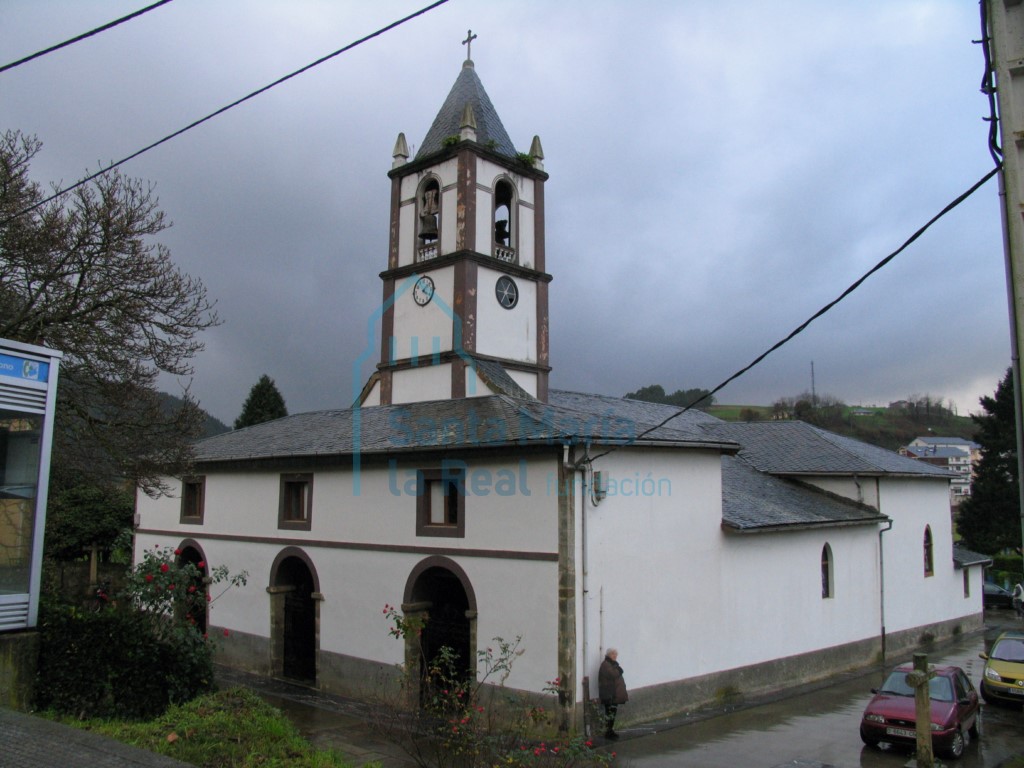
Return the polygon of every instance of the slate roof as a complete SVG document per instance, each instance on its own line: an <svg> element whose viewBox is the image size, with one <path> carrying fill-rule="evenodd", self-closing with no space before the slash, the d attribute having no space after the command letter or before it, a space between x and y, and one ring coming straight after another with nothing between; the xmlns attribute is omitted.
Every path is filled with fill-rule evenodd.
<svg viewBox="0 0 1024 768"><path fill-rule="evenodd" d="M961 446L965 448L980 448L979 444L970 440L958 437L942 437L922 436L917 438L911 443L919 443L931 446Z"/></svg>
<svg viewBox="0 0 1024 768"><path fill-rule="evenodd" d="M459 135L464 108L467 103L472 105L476 124L476 139L479 144L490 146L495 153L514 159L517 153L475 70L472 60L467 60L417 152L415 159L425 158L444 149L444 138Z"/></svg>
<svg viewBox="0 0 1024 768"><path fill-rule="evenodd" d="M500 363L473 357L476 373L495 394L504 394L514 398L525 399L530 399L531 395L516 383Z"/></svg>
<svg viewBox="0 0 1024 768"><path fill-rule="evenodd" d="M986 555L974 552L957 544L953 544L953 554L954 566L957 568L963 568L974 565L979 565L992 564L992 558Z"/></svg>
<svg viewBox="0 0 1024 768"><path fill-rule="evenodd" d="M744 423L719 421L702 425L702 429L711 437L734 441L742 445L739 455L757 470L778 475L856 475L868 476L887 475L894 476L950 478L953 474L937 466L905 457L891 451L836 434L802 422L794 421L753 422Z"/></svg>
<svg viewBox="0 0 1024 768"><path fill-rule="evenodd" d="M738 533L763 532L770 530L789 530L805 527L813 527L876 524L890 519L872 508L805 485L799 482L775 477L759 472L739 457L722 456L722 481L723 491L722 526L727 531Z"/></svg>
<svg viewBox="0 0 1024 768"><path fill-rule="evenodd" d="M949 447L943 446L908 446L904 449L907 455L913 457L920 459L927 459L931 458L938 459L961 458L969 457L969 449L966 447L953 446Z"/></svg>
<svg viewBox="0 0 1024 768"><path fill-rule="evenodd" d="M548 402L501 395L322 411L299 414L207 438L196 443L196 460L203 463L366 454L389 454L443 449L494 448L507 446L556 445L587 442L620 444L630 442L639 433L656 424L660 408L619 399L555 391ZM693 421L681 420L679 424L659 428L643 439L647 442L678 447L706 447L729 451L739 447L729 441L707 436ZM623 404L620 410L613 407L616 401Z"/></svg>

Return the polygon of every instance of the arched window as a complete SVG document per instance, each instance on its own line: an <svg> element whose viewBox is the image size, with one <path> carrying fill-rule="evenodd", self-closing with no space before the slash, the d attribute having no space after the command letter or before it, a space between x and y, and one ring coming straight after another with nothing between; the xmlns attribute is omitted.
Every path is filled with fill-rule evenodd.
<svg viewBox="0 0 1024 768"><path fill-rule="evenodd" d="M417 222L416 226L417 238L416 254L415 261L418 262L434 258L439 255L440 204L441 198L439 181L431 176L422 184L417 195Z"/></svg>
<svg viewBox="0 0 1024 768"><path fill-rule="evenodd" d="M501 260L513 263L517 262L514 225L515 195L514 187L509 181L502 179L495 184L494 197L493 230L493 255Z"/></svg>
<svg viewBox="0 0 1024 768"><path fill-rule="evenodd" d="M929 526L926 526L924 534L923 545L924 567L924 576L929 577L934 574L934 563L933 542L932 533Z"/></svg>
<svg viewBox="0 0 1024 768"><path fill-rule="evenodd" d="M821 557L821 595L823 599L834 598L833 565L833 561L831 549L827 542L822 548Z"/></svg>

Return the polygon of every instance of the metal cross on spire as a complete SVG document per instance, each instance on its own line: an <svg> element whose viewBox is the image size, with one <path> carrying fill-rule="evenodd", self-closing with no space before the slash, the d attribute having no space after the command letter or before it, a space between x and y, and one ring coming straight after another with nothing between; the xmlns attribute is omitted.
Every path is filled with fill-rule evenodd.
<svg viewBox="0 0 1024 768"><path fill-rule="evenodd" d="M471 60L471 42L479 36L473 34L471 30L467 30L467 36L466 40L462 41L462 44L467 46L467 61Z"/></svg>

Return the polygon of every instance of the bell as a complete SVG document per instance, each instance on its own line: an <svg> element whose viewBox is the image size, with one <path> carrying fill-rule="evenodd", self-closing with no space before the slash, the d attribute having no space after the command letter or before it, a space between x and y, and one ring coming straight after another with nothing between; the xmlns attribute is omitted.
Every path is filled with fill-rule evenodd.
<svg viewBox="0 0 1024 768"><path fill-rule="evenodd" d="M424 213L420 215L419 238L424 241L429 241L436 240L438 235L436 215L429 213Z"/></svg>
<svg viewBox="0 0 1024 768"><path fill-rule="evenodd" d="M509 237L508 226L508 220L497 220L495 223L495 231L494 236L496 242L503 245L507 245Z"/></svg>

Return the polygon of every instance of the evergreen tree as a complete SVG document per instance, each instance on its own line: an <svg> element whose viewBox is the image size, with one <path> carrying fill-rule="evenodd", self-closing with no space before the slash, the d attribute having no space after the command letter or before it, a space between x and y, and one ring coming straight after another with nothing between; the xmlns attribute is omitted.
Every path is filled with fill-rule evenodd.
<svg viewBox="0 0 1024 768"><path fill-rule="evenodd" d="M284 399L271 378L264 374L252 388L243 406L242 413L235 421L234 428L239 429L283 417L288 415Z"/></svg>
<svg viewBox="0 0 1024 768"><path fill-rule="evenodd" d="M625 398L649 402L673 405L682 408L690 406L701 410L705 410L716 402L714 396L710 394L710 390L700 388L680 389L669 395L661 385L653 384L641 388L636 391L625 394Z"/></svg>
<svg viewBox="0 0 1024 768"><path fill-rule="evenodd" d="M970 497L962 502L959 507L958 530L966 547L987 554L996 554L1006 548L1020 548L1021 542L1016 434L1012 370L1008 370L996 390L994 398L986 396L979 399L986 414L971 416L978 426L977 442L981 444L981 458L977 466Z"/></svg>

